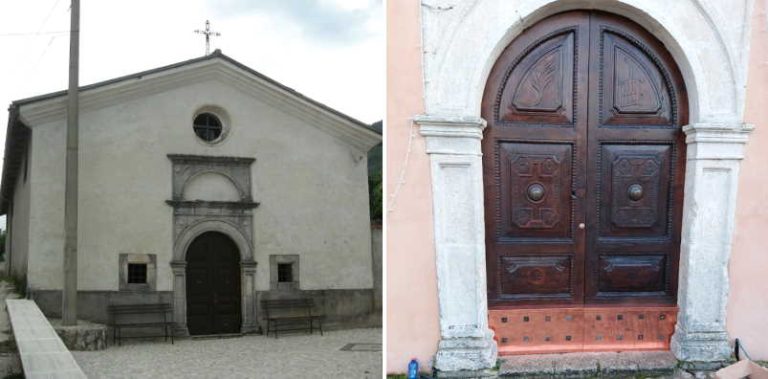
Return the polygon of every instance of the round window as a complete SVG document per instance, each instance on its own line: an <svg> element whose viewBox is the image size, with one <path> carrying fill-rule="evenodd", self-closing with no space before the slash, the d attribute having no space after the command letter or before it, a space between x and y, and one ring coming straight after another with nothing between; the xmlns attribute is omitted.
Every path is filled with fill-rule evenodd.
<svg viewBox="0 0 768 379"><path fill-rule="evenodd" d="M195 117L193 125L196 135L204 141L211 142L216 141L221 136L223 129L222 123L218 117L211 113L201 113Z"/></svg>

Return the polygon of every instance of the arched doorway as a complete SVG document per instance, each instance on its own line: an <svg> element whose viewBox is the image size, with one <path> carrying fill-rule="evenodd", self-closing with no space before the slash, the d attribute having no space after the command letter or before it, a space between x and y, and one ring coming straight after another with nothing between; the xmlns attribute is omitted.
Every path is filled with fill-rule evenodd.
<svg viewBox="0 0 768 379"><path fill-rule="evenodd" d="M194 239L187 250L186 261L187 327L191 335L199 335L241 333L241 309L240 256L236 244L225 234L217 232L205 232Z"/></svg>
<svg viewBox="0 0 768 379"><path fill-rule="evenodd" d="M571 11L546 18L521 34L502 53L491 70L483 96L482 116L488 123L482 142L485 195L487 288L490 326L496 331L500 352L512 353L591 350L668 349L675 319L683 196L685 145L682 127L688 123L687 98L680 70L662 44L642 27L622 17L599 11Z"/></svg>

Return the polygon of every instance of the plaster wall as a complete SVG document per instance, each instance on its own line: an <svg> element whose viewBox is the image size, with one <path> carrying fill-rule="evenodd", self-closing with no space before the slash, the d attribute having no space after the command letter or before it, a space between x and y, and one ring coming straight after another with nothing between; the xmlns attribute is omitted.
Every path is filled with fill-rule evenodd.
<svg viewBox="0 0 768 379"><path fill-rule="evenodd" d="M12 274L22 276L26 274L28 262L30 219L30 197L31 185L28 176L25 178L24 170L30 164L29 158L32 154L28 151L22 164L22 170L17 179L14 191L14 202L9 225L12 232L5 237L9 239L10 249L6 249L5 261L11 264L10 269ZM31 145L27 149L31 149Z"/></svg>
<svg viewBox="0 0 768 379"><path fill-rule="evenodd" d="M214 76L188 81L176 87L109 105L84 110L80 116L80 189L78 286L81 291L118 291L118 258L121 253L157 254L157 291L171 291L173 278L169 263L172 258L172 208L164 202L171 199L171 163L166 154L250 157L257 159L251 167L253 201L261 203L254 211L254 255L257 263L256 291L269 291L269 254L298 254L301 260L301 288L308 289L372 289L370 232L368 211L367 168L365 154L299 118ZM35 149L30 175L33 185L31 219L31 231L29 280L32 288L42 290L60 288L62 281L61 264L63 229L65 119L32 126ZM199 140L192 130L192 121L196 111L205 106L215 106L226 109L229 131L223 142L211 145ZM215 188L205 190L197 189L195 193L226 197L227 187L214 180Z"/></svg>
<svg viewBox="0 0 768 379"><path fill-rule="evenodd" d="M768 0L756 1L752 22L752 37L746 101L745 121L755 125L755 129L749 140L741 170L732 255L730 266L731 290L728 303L727 324L729 336L742 340L751 357L757 360L768 360L768 325L765 321L765 317L768 313L768 282L765 277L768 261L765 232L768 228L768 187L766 183L766 163L768 159L768 71Z"/></svg>
<svg viewBox="0 0 768 379"><path fill-rule="evenodd" d="M386 120L387 204L386 214L387 336L387 373L404 373L411 358L418 359L423 370L429 370L439 341L438 304L432 210L432 200L429 159L425 149L425 142L413 122L413 116L424 112L422 71L421 66L421 31L419 2L408 0L392 0L387 2L388 27L387 32L387 116Z"/></svg>

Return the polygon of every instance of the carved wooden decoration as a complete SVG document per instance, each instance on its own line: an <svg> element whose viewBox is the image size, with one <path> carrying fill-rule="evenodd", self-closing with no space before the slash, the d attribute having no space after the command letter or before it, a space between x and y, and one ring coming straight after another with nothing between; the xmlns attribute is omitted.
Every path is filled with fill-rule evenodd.
<svg viewBox="0 0 768 379"><path fill-rule="evenodd" d="M632 236L663 236L667 234L669 216L669 183L676 179L670 173L670 164L672 157L672 147L668 145L603 145L602 152L600 197L601 219L601 236L613 237Z"/></svg>
<svg viewBox="0 0 768 379"><path fill-rule="evenodd" d="M586 311L605 304L613 307L609 317L651 315L640 312L623 314L629 306L652 307L674 306L676 299L685 155L685 145L681 128L687 121L687 102L681 74L663 45L639 26L623 18L594 10L560 13L530 27L503 51L488 76L481 114L488 123L482 143L484 168L488 302L491 315L505 311L508 318L545 311L530 308L545 307L552 318L568 314L571 320L552 330L545 320L535 328L500 334L508 324L498 323L501 352L572 351L567 345L583 350L617 347L666 348L675 323L642 321L601 323L599 328L586 320L595 315Z"/></svg>
<svg viewBox="0 0 768 379"><path fill-rule="evenodd" d="M567 256L540 257L536 256L519 256L515 257L501 257L501 265L505 272L501 281L501 290L504 297L524 297L531 294L548 297L569 297L571 290L571 258Z"/></svg>
<svg viewBox="0 0 768 379"><path fill-rule="evenodd" d="M603 49L602 54L603 69L602 78L603 88L599 88L602 95L601 103L603 122L604 126L613 126L624 125L629 126L652 125L674 127L671 99L669 92L669 83L651 58L638 47L625 38L613 32L603 31L601 36Z"/></svg>
<svg viewBox="0 0 768 379"><path fill-rule="evenodd" d="M506 81L500 93L501 98L497 118L504 121L534 123L571 124L573 119L573 89L574 31L567 31L541 42L530 50L508 74Z"/></svg>
<svg viewBox="0 0 768 379"><path fill-rule="evenodd" d="M505 216L507 227L503 234L509 237L521 238L554 237L569 237L571 232L570 225L570 207L571 167L572 147L566 144L552 144L545 146L534 144L519 144L505 143L500 145L502 164L502 191L508 195L502 198L502 206L510 211Z"/></svg>

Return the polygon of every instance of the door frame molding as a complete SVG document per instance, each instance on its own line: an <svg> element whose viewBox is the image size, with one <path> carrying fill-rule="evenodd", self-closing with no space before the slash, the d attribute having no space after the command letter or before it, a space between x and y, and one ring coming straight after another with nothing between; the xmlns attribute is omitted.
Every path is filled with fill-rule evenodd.
<svg viewBox="0 0 768 379"><path fill-rule="evenodd" d="M251 166L256 159L244 157L225 157L170 154L167 157L171 160L172 198L165 202L173 208L173 257L170 264L172 270L173 316L177 335L189 336L187 325L186 300L186 253L192 241L203 233L211 231L223 233L232 239L237 246L240 256L242 333L249 333L259 330L255 297L255 280L257 264L254 257L253 211L259 204L253 201L251 191ZM183 196L187 186L195 176L208 173L218 174L228 178L239 194L239 201L189 201Z"/></svg>
<svg viewBox="0 0 768 379"><path fill-rule="evenodd" d="M445 372L487 371L496 364L497 345L488 326L485 251L483 178L481 141L486 122L480 116L480 106L486 80L492 66L505 47L530 25L556 13L578 9L602 10L628 18L648 30L662 42L672 55L682 72L688 94L690 123L682 128L686 136L687 149L678 295L679 316L671 347L677 358L686 361L724 361L730 356L730 350L725 321L728 292L728 268L733 230L740 163L752 125L743 124L743 115L752 1L731 5L728 12L717 13L719 24L744 25L741 30L723 32L712 22L714 10L706 8L696 0L683 0L671 7L666 0L582 1L524 0L513 2L502 0L469 1L446 7L438 0L422 0L423 51L430 53L423 56L426 114L413 116L426 143L426 152L430 156L439 311L440 339L434 367ZM712 49L700 49L702 40L715 44Z"/></svg>

